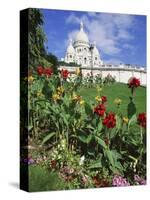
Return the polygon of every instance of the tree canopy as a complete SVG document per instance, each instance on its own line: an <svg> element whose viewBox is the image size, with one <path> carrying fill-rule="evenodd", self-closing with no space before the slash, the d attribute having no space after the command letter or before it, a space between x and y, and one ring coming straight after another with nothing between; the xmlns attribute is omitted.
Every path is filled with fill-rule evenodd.
<svg viewBox="0 0 150 200"><path fill-rule="evenodd" d="M41 12L39 9L34 9L30 8L29 11L28 31L28 41L29 59L29 67L30 69L34 69L37 65L42 65L47 67L50 66L53 68L55 74L56 73L57 73L58 60L56 56L51 53L47 52L46 47L45 49L45 44L47 40L46 36L42 27L44 22L42 13Z"/></svg>

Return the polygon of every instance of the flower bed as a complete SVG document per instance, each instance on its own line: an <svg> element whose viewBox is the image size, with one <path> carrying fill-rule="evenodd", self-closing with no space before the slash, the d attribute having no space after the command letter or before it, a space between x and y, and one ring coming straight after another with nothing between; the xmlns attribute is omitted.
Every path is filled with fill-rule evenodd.
<svg viewBox="0 0 150 200"><path fill-rule="evenodd" d="M130 78L127 86L130 91L130 101L127 107L127 115L121 112L121 108L122 101L116 94L116 98L113 103L116 108L116 112L108 111L108 97L102 94L103 82L96 82L91 81L91 85L96 86L97 93L91 102L82 97L78 92L81 85L80 79L82 74L78 72L73 80L70 73L64 69L57 75L53 74L52 69L39 66L35 72L32 72L28 78L23 81L28 81L29 89L29 96L28 100L29 110L29 123L28 127L29 135L29 144L38 146L39 150L30 150L30 157L21 159L25 164L34 165L38 165L49 170L51 172L58 172L59 178L66 182L66 189L100 187L115 186L124 186L145 184L146 174L146 113L144 112L137 114L135 101L136 93L140 86L140 81L135 77ZM111 84L108 80L104 84Z"/></svg>

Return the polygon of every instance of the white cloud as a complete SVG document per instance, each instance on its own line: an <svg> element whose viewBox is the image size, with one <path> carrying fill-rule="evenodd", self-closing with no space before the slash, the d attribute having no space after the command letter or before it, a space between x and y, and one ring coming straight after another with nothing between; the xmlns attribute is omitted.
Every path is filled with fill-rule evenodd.
<svg viewBox="0 0 150 200"><path fill-rule="evenodd" d="M133 15L127 15L121 14L117 14L116 16L115 14L114 20L115 24L119 27L117 28L124 28L124 29L128 28L132 26L134 22L134 18Z"/></svg>
<svg viewBox="0 0 150 200"><path fill-rule="evenodd" d="M133 39L133 37L127 30L121 29L117 31L119 32L118 33L117 37L120 39L128 40Z"/></svg>
<svg viewBox="0 0 150 200"><path fill-rule="evenodd" d="M133 36L129 30L134 24L134 17L131 15L113 14L109 14L101 13L103 14L88 12L86 16L86 14L84 14L80 17L74 14L72 14L67 18L66 23L79 24L81 20L82 21L83 21L85 27L85 31L88 35L91 42L96 41L97 46L99 50L106 54L110 55L114 55L118 54L122 51L123 45L121 47L120 44L121 42L125 42L130 40L133 39ZM68 35L68 40L71 36L73 39L78 30L72 30Z"/></svg>
<svg viewBox="0 0 150 200"><path fill-rule="evenodd" d="M76 15L72 13L71 15L68 15L70 16L66 19L66 23L74 23L72 24L80 23L80 18L76 16Z"/></svg>
<svg viewBox="0 0 150 200"><path fill-rule="evenodd" d="M79 30L74 30L70 32L69 32L68 36L68 40L73 39L74 41L76 34L77 36L77 34Z"/></svg>

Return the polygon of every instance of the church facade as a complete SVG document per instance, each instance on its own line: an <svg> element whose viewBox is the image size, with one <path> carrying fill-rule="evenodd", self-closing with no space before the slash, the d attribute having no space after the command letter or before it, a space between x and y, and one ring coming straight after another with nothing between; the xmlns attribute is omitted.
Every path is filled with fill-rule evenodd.
<svg viewBox="0 0 150 200"><path fill-rule="evenodd" d="M70 64L73 63L80 65L82 72L82 76L86 76L90 73L92 73L94 77L95 76L99 73L102 77L106 77L109 73L110 74L114 77L115 77L116 81L124 83L128 83L129 78L134 76L140 79L141 83L141 85L146 86L146 82L147 78L146 73L146 68L144 67L131 65L129 64L123 64L121 63L117 65L111 64L107 64L102 61L100 53L97 48L95 43L91 44L89 40L87 35L84 30L83 24L81 21L80 25L80 29L77 33L75 38L74 41L70 40L69 44L66 51L65 58L62 60L71 65L67 65L63 64L59 66L60 70L65 68L66 69L73 74L74 74L78 66Z"/></svg>
<svg viewBox="0 0 150 200"><path fill-rule="evenodd" d="M87 67L91 66L98 67L102 65L104 63L102 62L100 54L96 46L96 45L95 41L93 44L90 43L87 35L84 30L83 24L81 21L80 25L80 29L76 36L74 41L73 42L71 38L70 41L70 42L67 48L67 49L64 61L67 63L75 63L79 65L81 65L81 67Z"/></svg>

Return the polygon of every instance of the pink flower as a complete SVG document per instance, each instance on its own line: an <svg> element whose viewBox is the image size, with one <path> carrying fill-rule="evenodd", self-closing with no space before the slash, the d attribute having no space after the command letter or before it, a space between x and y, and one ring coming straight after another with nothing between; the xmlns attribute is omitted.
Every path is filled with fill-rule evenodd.
<svg viewBox="0 0 150 200"><path fill-rule="evenodd" d="M126 180L128 179L121 177L123 176L116 175L113 177L112 184L114 186L130 186L130 183Z"/></svg>
<svg viewBox="0 0 150 200"><path fill-rule="evenodd" d="M138 175L136 175L138 174L134 175L134 181L137 183L135 184L142 185L146 185L146 180L142 178Z"/></svg>

